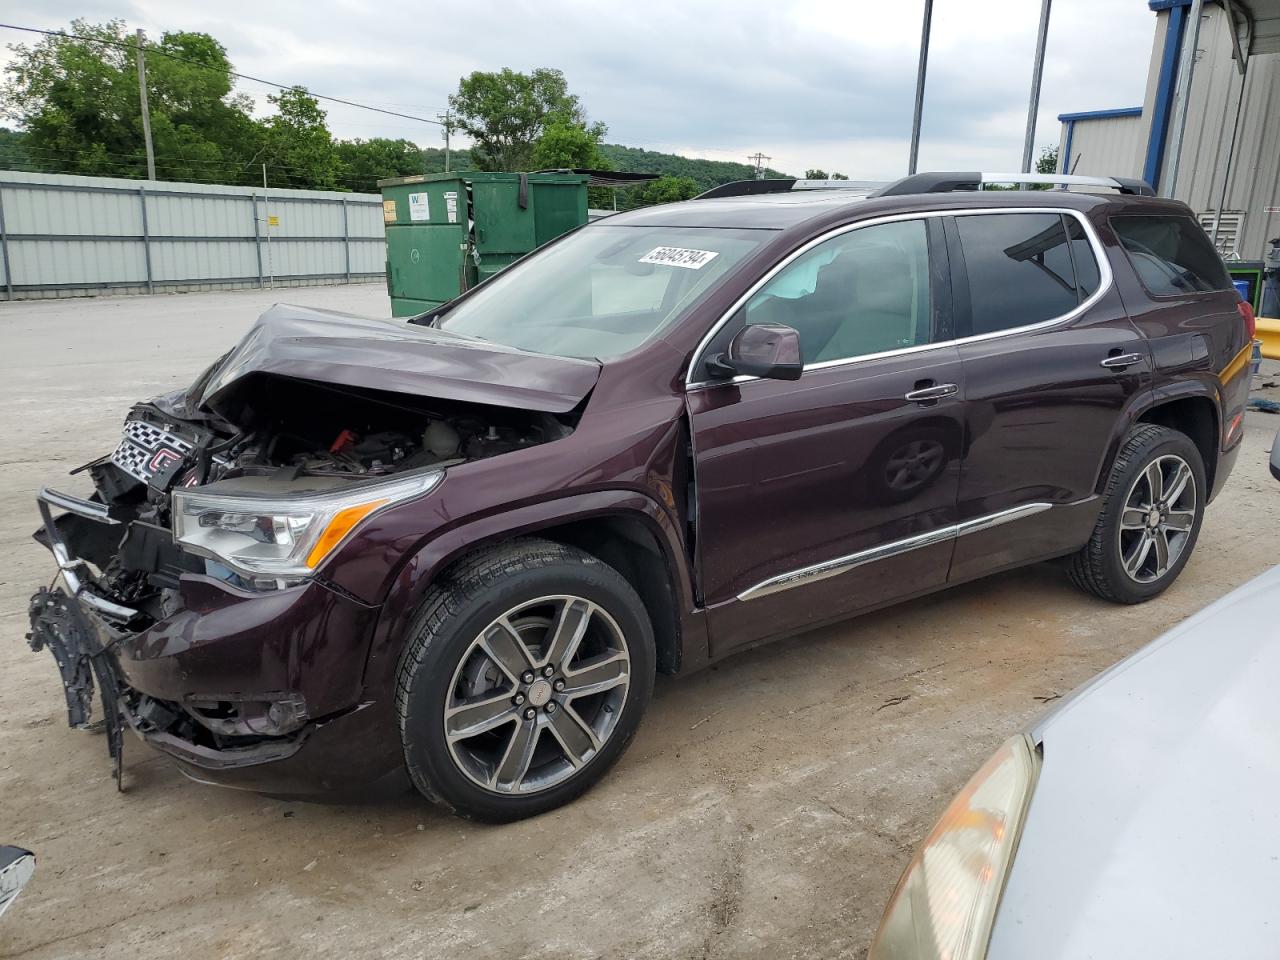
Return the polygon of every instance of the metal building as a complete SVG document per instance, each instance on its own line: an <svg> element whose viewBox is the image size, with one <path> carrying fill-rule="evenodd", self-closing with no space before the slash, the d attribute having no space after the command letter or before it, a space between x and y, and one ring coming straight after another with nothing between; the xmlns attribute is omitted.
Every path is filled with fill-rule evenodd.
<svg viewBox="0 0 1280 960"><path fill-rule="evenodd" d="M1173 196L1190 204L1227 257L1259 261L1268 250L1270 239L1280 237L1280 0L1148 0L1155 17L1155 27L1144 103L1139 107L1061 114L1060 172L1137 176L1147 180L1164 196Z"/></svg>
<svg viewBox="0 0 1280 960"><path fill-rule="evenodd" d="M101 293L141 293L382 280L384 273L384 235L381 197L377 195L119 179L0 171L0 300L91 295Z"/></svg>

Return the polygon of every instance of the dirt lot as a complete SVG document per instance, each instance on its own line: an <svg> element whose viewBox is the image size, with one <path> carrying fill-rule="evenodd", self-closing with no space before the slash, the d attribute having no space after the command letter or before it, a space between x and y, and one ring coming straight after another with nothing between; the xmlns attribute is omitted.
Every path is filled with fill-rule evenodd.
<svg viewBox="0 0 1280 960"><path fill-rule="evenodd" d="M1210 510L1197 552L1180 580L1163 598L1140 608L1111 607L1076 593L1055 569L1037 566L744 655L685 681L660 682L650 714L631 750L604 783L568 809L510 827L480 827L438 814L410 797L389 805L357 807L291 803L195 785L130 737L126 743L126 794L113 791L102 737L67 729L54 664L24 646L27 596L53 573L47 553L27 539L37 521L31 494L42 482L84 491L65 471L110 448L130 401L186 382L274 299L385 314L381 286L1 304L0 399L0 637L0 837L38 851L36 880L0 924L0 957L458 957L619 958L860 957L908 854L953 793L991 750L1054 699L1197 609L1280 560L1280 488L1264 464L1279 418L1250 413L1244 451L1227 491Z"/></svg>

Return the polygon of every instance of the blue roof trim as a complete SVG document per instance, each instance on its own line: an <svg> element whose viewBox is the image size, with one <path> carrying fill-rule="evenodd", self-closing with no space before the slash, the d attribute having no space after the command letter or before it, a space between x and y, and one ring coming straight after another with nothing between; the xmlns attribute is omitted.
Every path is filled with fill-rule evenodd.
<svg viewBox="0 0 1280 960"><path fill-rule="evenodd" d="M1142 116L1143 107L1132 107L1067 113L1059 114L1057 118L1060 122Z"/></svg>
<svg viewBox="0 0 1280 960"><path fill-rule="evenodd" d="M1191 6L1192 0L1149 0L1148 4L1150 11L1157 12L1177 7Z"/></svg>

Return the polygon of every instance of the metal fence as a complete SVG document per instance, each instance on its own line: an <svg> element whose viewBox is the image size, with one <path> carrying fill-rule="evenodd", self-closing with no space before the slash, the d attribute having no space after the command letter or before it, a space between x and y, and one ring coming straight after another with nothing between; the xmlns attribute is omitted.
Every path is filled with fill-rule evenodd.
<svg viewBox="0 0 1280 960"><path fill-rule="evenodd" d="M0 171L0 295L9 300L116 293L142 293L381 280L384 276L385 258L381 198L377 195L132 180Z"/></svg>

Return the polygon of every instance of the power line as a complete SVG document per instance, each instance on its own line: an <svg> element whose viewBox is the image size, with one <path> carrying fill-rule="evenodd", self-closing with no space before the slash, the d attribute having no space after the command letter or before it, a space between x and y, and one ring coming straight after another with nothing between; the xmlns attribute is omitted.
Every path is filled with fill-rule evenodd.
<svg viewBox="0 0 1280 960"><path fill-rule="evenodd" d="M234 77L259 83L284 91L296 89L305 90L308 95L319 100L324 100L383 114L440 126L444 125L442 121L393 111L348 100L316 93L298 85L285 85L229 69L225 72ZM136 45L124 42L36 28L0 23L0 28L101 44L131 51L136 50ZM205 69L223 72L220 68L168 52L153 45L147 52Z"/></svg>

